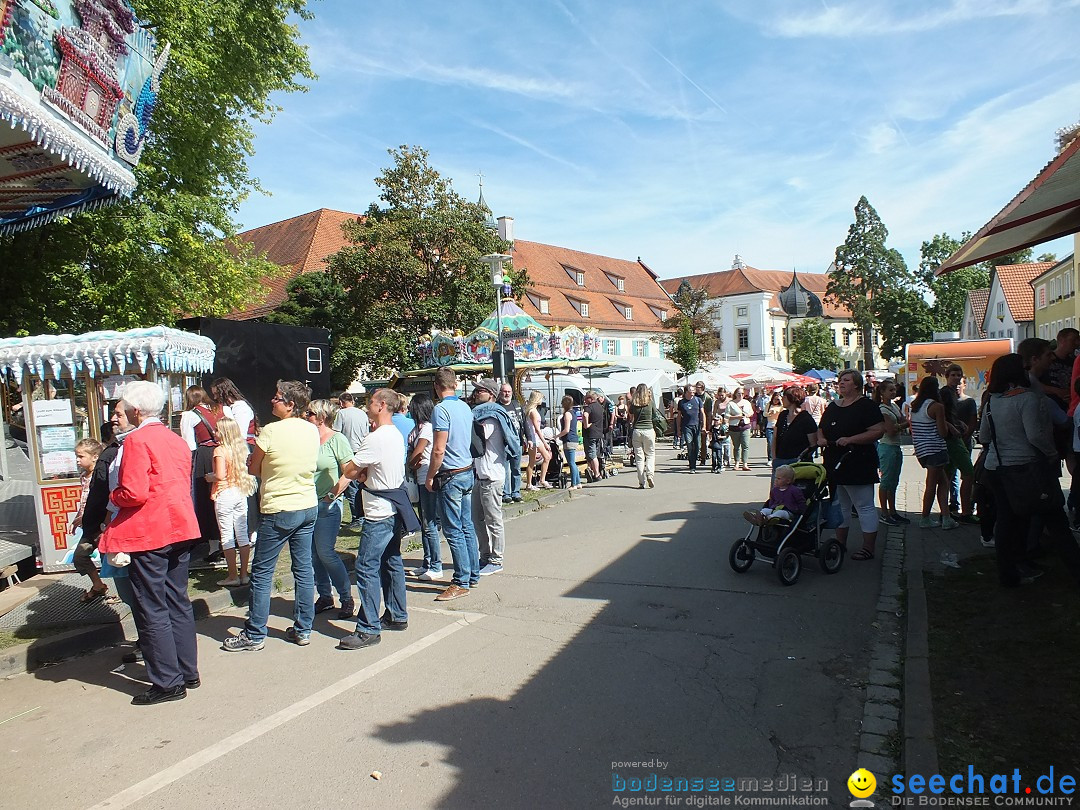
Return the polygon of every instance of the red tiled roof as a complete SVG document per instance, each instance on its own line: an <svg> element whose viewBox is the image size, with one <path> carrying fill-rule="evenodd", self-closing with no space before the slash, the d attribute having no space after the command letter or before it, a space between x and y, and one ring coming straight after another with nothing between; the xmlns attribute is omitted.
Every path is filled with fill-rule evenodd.
<svg viewBox="0 0 1080 810"><path fill-rule="evenodd" d="M986 310L988 305L990 291L988 287L983 289L970 290L967 294L979 336L985 338L986 334L984 326Z"/></svg>
<svg viewBox="0 0 1080 810"><path fill-rule="evenodd" d="M658 282L656 274L642 262L619 259L519 239L514 242L512 253L514 266L527 268L530 282L527 293L521 304L522 308L545 326L579 326L654 333L665 328L657 312L665 311L670 315L674 309L673 303ZM548 298L549 314L540 314L538 304L540 298ZM581 317L579 306L580 302L588 303L589 317ZM575 275L579 271L584 274L584 286L577 285ZM624 310L628 306L632 308L632 320L626 320ZM618 289L618 279L623 279L623 290Z"/></svg>
<svg viewBox="0 0 1080 810"><path fill-rule="evenodd" d="M342 228L343 223L361 220L361 215L326 208L239 233L236 238L251 243L256 253L265 254L267 259L283 268L284 272L277 277L262 279L262 300L246 310L230 314L230 318L240 320L262 317L277 308L286 299L286 287L291 280L301 274L325 269L325 259L349 244Z"/></svg>
<svg viewBox="0 0 1080 810"><path fill-rule="evenodd" d="M694 289L703 287L708 290L711 297L716 298L756 292L772 292L769 307L779 307L778 293L791 284L792 272L763 270L747 266L730 270L664 280L660 283L671 295L675 294L683 280L688 281ZM829 278L826 273L797 273L797 278L802 285L821 299L825 318L850 319L851 312L826 300L826 294Z"/></svg>
<svg viewBox="0 0 1080 810"><path fill-rule="evenodd" d="M1045 271L1054 266L1055 262L1039 262L1010 265L1002 265L995 268L994 272L1000 283L1013 320L1017 323L1034 320L1034 297L1030 282Z"/></svg>

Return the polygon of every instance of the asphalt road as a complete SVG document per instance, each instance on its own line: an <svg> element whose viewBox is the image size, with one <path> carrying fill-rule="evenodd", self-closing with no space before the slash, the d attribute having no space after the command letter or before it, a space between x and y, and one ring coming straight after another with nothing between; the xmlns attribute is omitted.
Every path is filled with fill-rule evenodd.
<svg viewBox="0 0 1080 810"><path fill-rule="evenodd" d="M669 449L661 451L656 490L640 491L632 470L587 489L571 501L508 523L507 567L464 600L434 604L435 587L410 583L410 627L367 650L344 653L333 648L350 624L318 616L311 646L301 649L282 640L292 602L276 598L267 647L259 653L227 654L218 647L243 622L242 612L218 615L198 624L203 686L181 701L141 709L129 705L130 696L146 689L141 664L118 670L120 650L108 650L0 682L1 805L20 808L361 807L608 807L618 798L653 797L664 806L691 806L688 793L633 793L614 789L632 778L786 779L789 774L828 782L805 794L842 807L851 801L845 783L855 763L880 562L846 563L836 576L824 576L811 559L797 585L783 588L765 563L740 576L727 567L728 546L746 528L740 512L767 495L768 472L688 475ZM706 791L696 796L734 800L739 793ZM777 799L791 792L764 789L752 795Z"/></svg>

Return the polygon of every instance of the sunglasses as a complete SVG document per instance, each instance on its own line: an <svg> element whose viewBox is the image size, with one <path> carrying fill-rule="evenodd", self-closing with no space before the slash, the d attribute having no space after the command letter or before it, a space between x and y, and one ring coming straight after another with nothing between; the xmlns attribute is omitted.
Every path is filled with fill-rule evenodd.
<svg viewBox="0 0 1080 810"><path fill-rule="evenodd" d="M271 403L284 403L285 401L284 399L278 396L276 396L271 398Z"/></svg>
<svg viewBox="0 0 1080 810"><path fill-rule="evenodd" d="M305 412L305 415L308 419L317 415L314 411L309 410Z"/></svg>

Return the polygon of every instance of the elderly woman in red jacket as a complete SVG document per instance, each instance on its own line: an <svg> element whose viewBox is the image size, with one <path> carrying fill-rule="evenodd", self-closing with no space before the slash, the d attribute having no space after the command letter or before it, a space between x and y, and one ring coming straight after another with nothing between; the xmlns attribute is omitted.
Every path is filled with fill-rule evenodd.
<svg viewBox="0 0 1080 810"><path fill-rule="evenodd" d="M185 442L159 419L165 403L163 390L155 383L137 380L124 386L121 404L135 429L125 439L116 488L110 498L119 511L101 539L100 552L112 554L123 552L130 556L130 580L134 594L134 615L151 689L132 698L133 705L148 705L186 697L187 689L199 687L194 619L187 592L190 541L200 535L191 497L191 454Z"/></svg>

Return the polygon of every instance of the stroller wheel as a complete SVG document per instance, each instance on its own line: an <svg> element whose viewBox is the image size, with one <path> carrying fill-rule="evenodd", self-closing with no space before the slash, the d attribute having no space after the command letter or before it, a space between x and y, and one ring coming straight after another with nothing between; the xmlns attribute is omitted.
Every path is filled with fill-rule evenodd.
<svg viewBox="0 0 1080 810"><path fill-rule="evenodd" d="M738 539L732 546L729 553L729 563L732 569L738 573L743 573L749 570L755 559L755 550L743 539Z"/></svg>
<svg viewBox="0 0 1080 810"><path fill-rule="evenodd" d="M788 586L794 585L797 581L801 572L801 562L800 555L793 550L785 550L778 558L775 563L778 578L783 585Z"/></svg>
<svg viewBox="0 0 1080 810"><path fill-rule="evenodd" d="M820 549L818 553L820 567L825 574L834 574L838 572L843 564L845 549L843 545L836 539L831 539L824 544Z"/></svg>

